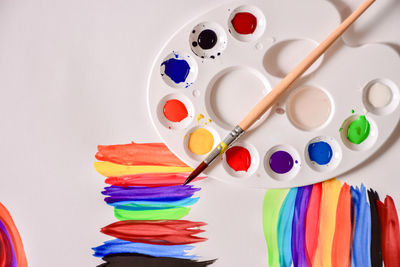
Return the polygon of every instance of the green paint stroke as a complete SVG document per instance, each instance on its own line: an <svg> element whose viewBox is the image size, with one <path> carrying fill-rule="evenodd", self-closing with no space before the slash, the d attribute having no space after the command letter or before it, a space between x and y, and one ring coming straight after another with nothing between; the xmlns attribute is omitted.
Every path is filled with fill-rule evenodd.
<svg viewBox="0 0 400 267"><path fill-rule="evenodd" d="M115 208L114 213L115 217L119 220L178 220L182 218L188 214L191 208L181 207L166 209L144 210L127 210Z"/></svg>
<svg viewBox="0 0 400 267"><path fill-rule="evenodd" d="M279 255L277 235L277 229L280 210L282 204L289 190L287 189L274 189L272 190L268 190L265 195L263 205L263 228L265 239L267 244L268 252L268 261L269 267L280 267L279 259Z"/></svg>
<svg viewBox="0 0 400 267"><path fill-rule="evenodd" d="M349 125L347 133L347 137L349 141L355 144L359 144L363 142L369 135L370 131L370 124L364 115L361 115Z"/></svg>

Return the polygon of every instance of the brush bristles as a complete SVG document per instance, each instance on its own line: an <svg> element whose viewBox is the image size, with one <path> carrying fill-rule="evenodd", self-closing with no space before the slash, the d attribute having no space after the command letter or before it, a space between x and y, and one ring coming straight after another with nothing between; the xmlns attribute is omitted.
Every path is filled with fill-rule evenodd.
<svg viewBox="0 0 400 267"><path fill-rule="evenodd" d="M184 183L183 185L185 185L189 183L199 175L200 175L202 171L208 167L208 165L203 161L188 177Z"/></svg>

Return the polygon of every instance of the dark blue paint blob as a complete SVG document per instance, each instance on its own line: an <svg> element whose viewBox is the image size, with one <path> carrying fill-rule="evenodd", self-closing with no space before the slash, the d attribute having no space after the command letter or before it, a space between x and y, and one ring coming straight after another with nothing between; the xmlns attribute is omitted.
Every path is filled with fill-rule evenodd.
<svg viewBox="0 0 400 267"><path fill-rule="evenodd" d="M320 165L324 165L328 164L331 160L333 154L331 146L328 143L321 141L309 144L308 148L308 152L310 160L315 162Z"/></svg>
<svg viewBox="0 0 400 267"><path fill-rule="evenodd" d="M175 55L175 58L171 58L165 61L160 66L164 65L165 67L164 73L176 83L178 83L185 82L187 77L188 77L190 70L190 66L186 60L181 59L177 59L178 55Z"/></svg>
<svg viewBox="0 0 400 267"><path fill-rule="evenodd" d="M289 172L293 167L293 159L291 155L288 152L284 151L275 151L271 156L269 160L269 163L272 170L277 173L282 174Z"/></svg>

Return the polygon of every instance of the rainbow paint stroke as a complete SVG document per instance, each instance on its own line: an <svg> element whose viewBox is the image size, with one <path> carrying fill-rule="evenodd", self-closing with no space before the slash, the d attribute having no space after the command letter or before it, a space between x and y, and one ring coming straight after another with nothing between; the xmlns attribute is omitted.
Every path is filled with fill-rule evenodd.
<svg viewBox="0 0 400 267"><path fill-rule="evenodd" d="M6 208L0 203L0 267L26 267L28 266L26 257L25 252L21 238L13 220L10 214Z"/></svg>
<svg viewBox="0 0 400 267"><path fill-rule="evenodd" d="M394 201L390 196L386 196L384 204L381 202L377 193L371 189L367 191L364 185L357 187L352 187L337 180L333 179L318 184L286 190L268 190L265 195L263 209L263 228L268 250L268 258L269 266L291 266L293 261L293 266L331 266L335 267L368 266L376 267L380 266L391 267L400 266L400 234L399 221Z"/></svg>
<svg viewBox="0 0 400 267"><path fill-rule="evenodd" d="M188 266L206 266L216 261L196 261L196 256L189 254L193 244L207 240L208 239L196 235L205 231L199 228L207 224L200 222L193 222L181 219L190 212L190 206L196 203L199 198L193 195L201 189L190 185L182 185L192 168L186 165L177 158L161 143L138 144L133 142L130 144L122 145L98 146L96 157L99 161L94 164L96 170L106 178L106 183L110 185L104 188L105 202L114 208L114 215L119 221L102 228L101 232L118 239L106 241L103 245L93 248L95 257L102 257L105 262L101 266L139 266L132 263L142 262L148 266L163 266L171 263L184 264ZM196 181L206 178L198 177Z"/></svg>

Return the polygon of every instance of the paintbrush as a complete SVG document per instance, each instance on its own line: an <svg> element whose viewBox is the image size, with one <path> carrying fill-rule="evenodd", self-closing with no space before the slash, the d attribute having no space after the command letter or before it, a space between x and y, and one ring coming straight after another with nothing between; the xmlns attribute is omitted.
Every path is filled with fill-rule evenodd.
<svg viewBox="0 0 400 267"><path fill-rule="evenodd" d="M268 94L259 102L253 108L239 124L217 145L200 165L189 175L184 184L184 185L190 182L209 166L218 156L223 154L233 142L234 142L262 116L287 89L321 56L348 28L355 21L364 13L375 0L367 0L349 16L321 43L291 72Z"/></svg>

